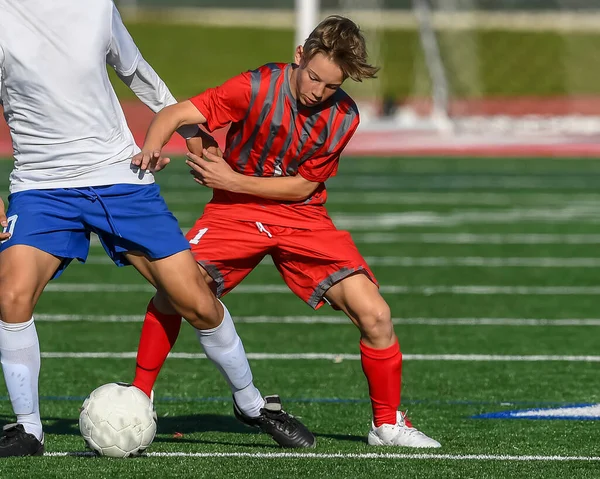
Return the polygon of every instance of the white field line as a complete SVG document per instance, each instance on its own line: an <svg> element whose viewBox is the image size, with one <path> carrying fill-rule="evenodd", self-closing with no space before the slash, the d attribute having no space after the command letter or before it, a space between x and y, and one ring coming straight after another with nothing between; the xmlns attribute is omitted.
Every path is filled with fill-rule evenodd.
<svg viewBox="0 0 600 479"><path fill-rule="evenodd" d="M600 356L550 355L495 355L473 354L403 354L403 360L422 361L458 361L481 362L600 362ZM331 353L247 353L248 359L255 360L327 360L337 362L345 360L360 361L360 354ZM41 353L42 358L57 359L127 359L136 357L138 352L45 352ZM169 357L175 359L206 359L206 355L202 353L170 353Z"/></svg>
<svg viewBox="0 0 600 479"><path fill-rule="evenodd" d="M558 189L561 194L566 189L575 190L579 192L594 192L594 174L582 172L581 174L547 177L538 174L526 175L506 175L484 174L475 176L461 173L455 174L422 174L418 175L386 174L382 172L367 173L361 172L336 177L328 184L331 195L338 191L354 191L359 194L365 191L400 191L404 190L447 191L477 190L483 192L494 190L513 191L519 193L525 191L541 191L545 193ZM175 188L184 185L180 182L174 181L167 186ZM189 188L196 187L193 181Z"/></svg>
<svg viewBox="0 0 600 479"><path fill-rule="evenodd" d="M376 232L372 233L358 233L351 235L357 244L388 244L392 243L405 244L418 244L422 243L433 244L480 244L485 245L508 244L522 245L555 244L559 245L570 244L600 244L600 234L482 234L460 233L403 233ZM91 235L91 246L95 248L102 248L97 236ZM181 229L185 233L190 230L192 226L186 226Z"/></svg>
<svg viewBox="0 0 600 479"><path fill-rule="evenodd" d="M548 208L515 208L488 210L476 209L463 209L444 212L434 211L409 211L374 214L332 213L331 217L337 227L341 229L354 230L381 230L392 229L403 226L430 226L449 227L472 224L517 224L522 223L555 224L583 223L592 224L600 223L600 209L597 205L575 206ZM181 211L172 211L180 222L194 222L199 216L197 212Z"/></svg>
<svg viewBox="0 0 600 479"><path fill-rule="evenodd" d="M600 194L572 194L574 195L535 193L483 193L466 192L462 193L416 192L366 192L359 195L351 192L336 191L328 195L327 205L433 205L446 206L450 205L487 206L521 206L526 205L551 206L600 206ZM197 192L175 192L165 191L162 195L170 206L179 205L190 206L197 203L199 215L205 203L210 199L210 195L202 195Z"/></svg>
<svg viewBox="0 0 600 479"><path fill-rule="evenodd" d="M338 192L356 192L357 196L364 192L383 191L397 192L403 190L415 190L441 192L451 191L456 192L464 190L477 190L481 192L503 190L509 192L521 193L525 191L546 193L557 190L561 195L567 189L577 192L594 192L594 178L585 173L571 175L550 177L538 175L520 176L485 174L478 176L466 174L424 174L417 176L386 173L382 172L366 173L358 171L333 179L328 183L329 191L332 196ZM161 181L161 188L166 192L174 190L193 193L198 191L198 185L183 175L171 175L165 180Z"/></svg>
<svg viewBox="0 0 600 479"><path fill-rule="evenodd" d="M487 326L600 326L600 319L595 318L581 319L541 319L519 318L393 318L393 323L399 325L457 325L474 326L478 325ZM318 316L237 316L233 318L236 323L263 324L341 324L345 325L349 324L349 319L339 316ZM89 315L67 314L35 314L35 320L45 322L82 322L115 323L142 322L144 318L142 315Z"/></svg>
<svg viewBox="0 0 600 479"><path fill-rule="evenodd" d="M507 224L530 223L550 224L561 223L600 223L600 209L594 206L590 207L577 206L577 207L537 208L530 209L522 208L495 210L458 210L446 212L426 211L407 211L396 213L366 214L337 213L330 215L337 227L341 229L357 230L392 229L403 226L436 226L449 227L470 224Z"/></svg>
<svg viewBox="0 0 600 479"><path fill-rule="evenodd" d="M393 267L452 267L456 266L465 267L532 267L555 268L600 268L600 258L567 258L545 257L536 258L514 257L503 258L499 257L413 257L391 256L372 256L364 258L370 266ZM85 263L97 265L114 265L113 261L107 256L95 255L90 255ZM274 264L268 256L258 265L267 266Z"/></svg>
<svg viewBox="0 0 600 479"><path fill-rule="evenodd" d="M239 452L204 452L189 453L183 452L149 452L144 456L163 458L173 457L206 458L246 458L269 459L357 459L362 460L367 459L400 460L448 460L471 461L522 461L526 462L537 461L544 462L589 461L600 461L600 456L555 456L511 455L494 455L478 454L460 455L425 453L408 454L398 453L306 453L284 452L261 453ZM47 457L63 457L67 456L84 457L94 457L92 452L52 452L43 454Z"/></svg>
<svg viewBox="0 0 600 479"><path fill-rule="evenodd" d="M507 244L524 245L555 244L559 245L570 244L600 244L600 234L480 234L458 233L381 233L365 233L353 235L354 242L361 244L386 244L393 243L416 244L424 243L431 244L479 244L486 245Z"/></svg>
<svg viewBox="0 0 600 479"><path fill-rule="evenodd" d="M452 286L417 286L387 285L380 288L381 293L394 294L428 295L441 294L464 295L600 295L600 286L506 286L476 285ZM121 293L144 292L151 293L156 290L149 284L110 284L88 283L52 283L45 288L44 292L97 293ZM262 285L240 285L234 290L238 294L292 294L286 285L266 284Z"/></svg>

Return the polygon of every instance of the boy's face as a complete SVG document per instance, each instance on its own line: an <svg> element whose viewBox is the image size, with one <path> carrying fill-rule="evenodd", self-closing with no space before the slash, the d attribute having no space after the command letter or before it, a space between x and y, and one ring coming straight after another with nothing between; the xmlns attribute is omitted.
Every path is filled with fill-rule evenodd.
<svg viewBox="0 0 600 479"><path fill-rule="evenodd" d="M295 62L300 66L297 70L295 81L296 99L305 106L309 107L313 107L325 101L331 97L343 83L344 79L343 73L339 66L327 57L321 53L317 53L308 61L304 61L302 57L303 50L301 46L296 49Z"/></svg>

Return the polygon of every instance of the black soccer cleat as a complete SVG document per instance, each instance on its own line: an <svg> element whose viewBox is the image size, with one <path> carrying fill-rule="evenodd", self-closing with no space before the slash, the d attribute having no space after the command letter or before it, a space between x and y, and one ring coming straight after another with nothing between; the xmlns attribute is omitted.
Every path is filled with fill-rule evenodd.
<svg viewBox="0 0 600 479"><path fill-rule="evenodd" d="M3 427L3 435L0 439L0 457L25 456L40 456L44 454L44 447L43 442L39 441L34 435L27 433L22 424L8 424Z"/></svg>
<svg viewBox="0 0 600 479"><path fill-rule="evenodd" d="M238 407L234 399L233 404L235 417L241 422L249 426L258 428L265 433L271 436L281 447L288 448L308 448L315 447L316 443L316 439L312 433L297 419L283 410L282 407L280 397L275 395L265 397L265 406L260 409L260 415L257 417L250 417L244 414Z"/></svg>

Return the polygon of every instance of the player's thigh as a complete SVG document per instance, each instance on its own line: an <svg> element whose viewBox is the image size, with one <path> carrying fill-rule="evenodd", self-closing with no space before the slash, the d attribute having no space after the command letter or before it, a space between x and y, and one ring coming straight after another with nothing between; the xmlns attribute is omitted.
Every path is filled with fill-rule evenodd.
<svg viewBox="0 0 600 479"><path fill-rule="evenodd" d="M30 318L34 308L43 290L60 266L62 259L31 246L18 244L2 250L0 254L0 319L6 322L21 322L26 321Z"/></svg>
<svg viewBox="0 0 600 479"><path fill-rule="evenodd" d="M259 230L255 223L231 220L210 215L203 215L190 230L186 235L191 247L194 258L211 280L213 290L218 297L225 295L238 285L260 262L275 246L276 240L269 237Z"/></svg>
<svg viewBox="0 0 600 479"><path fill-rule="evenodd" d="M315 309L319 308L328 301L326 294L332 286L353 275L360 273L377 288L375 278L366 262L356 247L349 233L332 228L288 231L286 235L278 235L279 244L276 252L273 256L274 261L284 280L293 292Z"/></svg>
<svg viewBox="0 0 600 479"><path fill-rule="evenodd" d="M75 192L63 189L29 190L10 195L7 215L9 222L5 230L11 233L10 238L0 243L0 299L3 320L9 322L18 322L28 320L35 304L48 281L59 275L73 258L86 259L89 247L89 237L79 217L81 195Z"/></svg>
<svg viewBox="0 0 600 479"><path fill-rule="evenodd" d="M210 290L190 252L185 250L165 258L157 259L151 259L139 254L127 254L128 259L157 289L177 313L181 315L198 329L205 329L218 326L222 317L218 303Z"/></svg>

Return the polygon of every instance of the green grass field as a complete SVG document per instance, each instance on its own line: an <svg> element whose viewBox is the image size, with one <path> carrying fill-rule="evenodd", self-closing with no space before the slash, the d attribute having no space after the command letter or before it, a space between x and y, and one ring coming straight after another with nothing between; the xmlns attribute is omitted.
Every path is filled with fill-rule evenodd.
<svg viewBox="0 0 600 479"><path fill-rule="evenodd" d="M447 72L452 96L456 98L468 97L511 96L593 95L600 93L600 87L596 79L600 74L600 55L595 47L600 40L600 35L575 33L486 31L475 30L471 33L449 32L440 34L439 41ZM195 25L168 25L157 23L135 23L127 25L143 54L163 78L177 98L187 98L221 83L230 77L268 62L287 62L293 59L293 30L206 27ZM380 77L382 81L375 86L369 82L359 86L350 82L344 87L357 97L373 95L375 89L377 93L400 101L410 95L430 96L430 84L417 31L387 30L375 33L367 31L370 51L379 51ZM125 98L133 98L132 93L121 83L116 81L119 94ZM469 79L478 77L476 84Z"/></svg>
<svg viewBox="0 0 600 479"><path fill-rule="evenodd" d="M350 229L364 255L368 257L392 308L404 355L403 405L416 426L443 443L443 449L420 456L412 449L372 449L364 442L371 418L365 383L358 359L358 334L342 315L324 307L316 313L283 289L283 283L269 262L259 266L240 288L226 298L251 359L256 382L264 394L280 393L287 409L299 416L317 434L317 449L288 458L270 439L236 423L227 387L213 366L205 360L169 358L156 386L159 431L148 457L123 461L71 456L85 449L77 427L78 409L86 395L101 383L132 380L141 319L151 293L132 269L111 267L98 243L92 245L88 265L73 265L42 297L36 312L42 352L57 356L43 359L40 387L48 457L13 459L0 462L0 477L248 477L593 478L599 477L598 422L587 420L475 419L476 415L528 408L600 403L598 380L600 264L600 160L528 160L344 158L337 178L330 180L330 211L339 226ZM165 197L185 230L200 213L209 193L191 181L183 162L175 162L159 178ZM200 353L194 334L186 325L174 350L178 353ZM13 420L4 384L0 385L0 417L5 423ZM10 162L0 162L0 191L5 198ZM288 353L320 353L322 359L285 359ZM102 285L121 285L117 292L101 292ZM106 353L104 358L85 358L83 353ZM248 286L261 286L265 292L253 294ZM75 288L86 288L88 292L67 292Z"/></svg>

